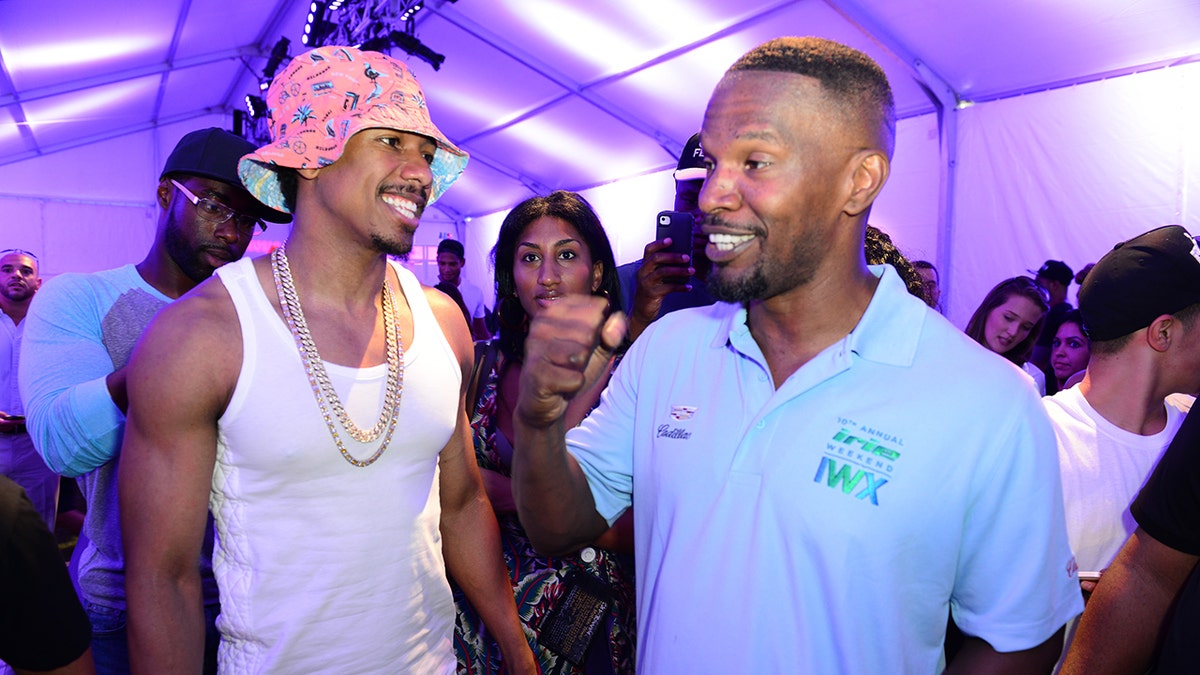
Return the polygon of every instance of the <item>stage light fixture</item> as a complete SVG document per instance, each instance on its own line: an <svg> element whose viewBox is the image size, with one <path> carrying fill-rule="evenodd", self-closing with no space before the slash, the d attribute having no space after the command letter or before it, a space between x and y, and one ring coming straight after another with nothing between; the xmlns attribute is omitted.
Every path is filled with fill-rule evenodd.
<svg viewBox="0 0 1200 675"><path fill-rule="evenodd" d="M363 50L389 52L397 48L425 61L438 71L446 58L422 43L415 35L415 17L429 0L313 0L308 23L305 27L303 42L311 47L329 43L356 45Z"/></svg>
<svg viewBox="0 0 1200 675"><path fill-rule="evenodd" d="M368 39L357 46L362 50L367 51L386 52L392 45L391 37L385 36Z"/></svg>
<svg viewBox="0 0 1200 675"><path fill-rule="evenodd" d="M265 101L262 97L247 94L245 98L248 115L253 119L257 119L266 115L267 109Z"/></svg>
<svg viewBox="0 0 1200 675"><path fill-rule="evenodd" d="M413 20L414 15L423 8L421 2L416 2L408 7L401 15L401 20L407 22Z"/></svg>
<svg viewBox="0 0 1200 675"><path fill-rule="evenodd" d="M430 64L436 72L445 60L444 55L434 52L413 35L397 30L392 30L389 35L393 44L411 55L419 58Z"/></svg>
<svg viewBox="0 0 1200 675"><path fill-rule="evenodd" d="M278 68L286 57L287 59L290 44L290 40L286 37L281 37L274 46L262 74L262 78L268 82L273 78Z"/></svg>
<svg viewBox="0 0 1200 675"><path fill-rule="evenodd" d="M307 16L303 35L301 39L303 44L310 47L319 47L323 45L323 40L331 28L326 18L327 7L324 2L314 0L310 5L310 10Z"/></svg>

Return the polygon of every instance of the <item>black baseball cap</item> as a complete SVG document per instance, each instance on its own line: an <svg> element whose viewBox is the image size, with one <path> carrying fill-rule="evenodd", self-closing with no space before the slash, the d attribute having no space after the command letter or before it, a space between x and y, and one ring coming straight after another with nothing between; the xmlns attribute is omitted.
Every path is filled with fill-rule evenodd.
<svg viewBox="0 0 1200 675"><path fill-rule="evenodd" d="M219 181L246 190L238 174L239 161L242 157L257 150L255 145L235 134L215 127L188 132L177 144L165 162L160 178L176 174L186 174ZM264 220L274 223L291 223L291 215L271 208L256 200L260 207L255 215Z"/></svg>
<svg viewBox="0 0 1200 675"><path fill-rule="evenodd" d="M707 175L704 152L700 144L700 134L696 133L689 138L682 152L673 175L676 181L699 180L704 180Z"/></svg>
<svg viewBox="0 0 1200 675"><path fill-rule="evenodd" d="M1074 277L1074 273L1071 269L1065 262L1057 260L1047 260L1036 272L1033 270L1027 270L1037 277L1041 277L1057 281L1065 286L1069 286Z"/></svg>
<svg viewBox="0 0 1200 675"><path fill-rule="evenodd" d="M1116 245L1114 249L1101 258L1088 273L1078 295L1079 307L1085 330L1090 339L1100 341L1115 339L1146 327L1159 316L1177 312L1200 301L1200 247L1186 229L1178 225L1170 225L1155 229Z"/></svg>

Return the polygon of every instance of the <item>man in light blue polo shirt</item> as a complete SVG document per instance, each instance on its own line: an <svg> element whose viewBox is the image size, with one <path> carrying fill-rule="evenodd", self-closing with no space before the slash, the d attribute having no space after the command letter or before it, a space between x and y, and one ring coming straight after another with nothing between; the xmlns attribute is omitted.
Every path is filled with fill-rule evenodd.
<svg viewBox="0 0 1200 675"><path fill-rule="evenodd" d="M1048 673L1057 656L1064 623L1083 609L1065 529L1053 433L1036 393L1016 368L980 347L906 290L892 268L865 264L863 238L870 207L888 177L895 130L892 97L882 70L863 53L817 38L780 38L752 50L727 71L710 100L701 133L709 171L700 199L712 263L708 287L722 303L663 316L633 344L608 386L599 408L567 437L560 416L570 396L602 371L624 331L622 316L605 317L602 304L580 296L560 302L531 325L515 422L514 490L522 522L544 553L566 552L591 540L636 500L635 528L638 587L638 668L641 673L684 672L941 672L947 615L968 635L950 669Z"/></svg>

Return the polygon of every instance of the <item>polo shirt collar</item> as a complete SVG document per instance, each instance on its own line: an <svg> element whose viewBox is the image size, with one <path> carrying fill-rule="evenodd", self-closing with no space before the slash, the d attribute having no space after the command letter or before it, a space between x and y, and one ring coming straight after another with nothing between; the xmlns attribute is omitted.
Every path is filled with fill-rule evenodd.
<svg viewBox="0 0 1200 675"><path fill-rule="evenodd" d="M879 278L879 284L861 319L852 331L828 349L848 350L864 359L884 364L906 367L912 364L926 316L926 304L910 294L894 268L887 264L869 266L871 273ZM712 346L719 349L729 344L749 346L754 343L747 324L747 310L745 305L724 305L734 311L727 311L723 319L724 325L716 334ZM761 354L756 345L752 353Z"/></svg>
<svg viewBox="0 0 1200 675"><path fill-rule="evenodd" d="M910 366L915 358L920 337L927 314L927 305L909 293L903 281L893 267L885 264L869 266L870 272L879 278L879 284L860 321L846 338L848 349L862 358L884 364L905 367Z"/></svg>

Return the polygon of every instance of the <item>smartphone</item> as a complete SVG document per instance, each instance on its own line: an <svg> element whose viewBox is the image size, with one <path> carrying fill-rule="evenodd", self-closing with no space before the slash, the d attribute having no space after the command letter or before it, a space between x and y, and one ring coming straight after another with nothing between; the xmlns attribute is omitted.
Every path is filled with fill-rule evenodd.
<svg viewBox="0 0 1200 675"><path fill-rule="evenodd" d="M1102 572L1096 571L1079 571L1077 574L1079 581L1099 581Z"/></svg>
<svg viewBox="0 0 1200 675"><path fill-rule="evenodd" d="M673 242L666 250L673 253L692 255L692 228L694 219L691 213L668 210L658 213L657 220L656 240L662 240L669 237Z"/></svg>

